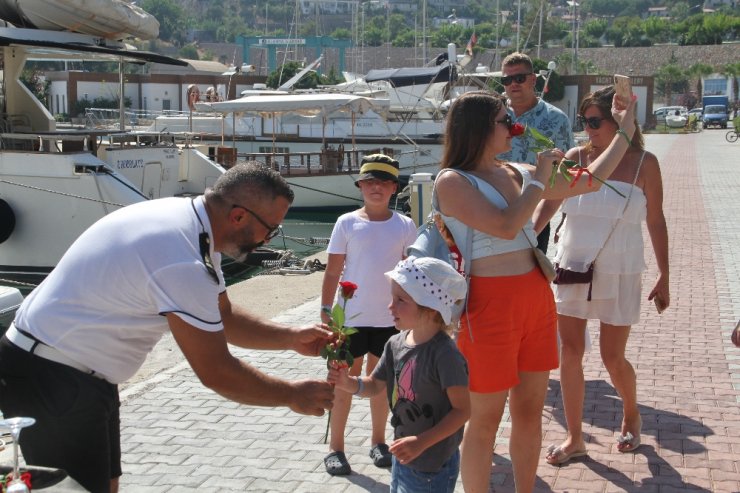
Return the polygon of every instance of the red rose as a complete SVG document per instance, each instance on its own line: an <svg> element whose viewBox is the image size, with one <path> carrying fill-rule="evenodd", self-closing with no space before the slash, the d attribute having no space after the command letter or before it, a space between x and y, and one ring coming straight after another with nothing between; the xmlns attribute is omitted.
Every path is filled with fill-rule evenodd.
<svg viewBox="0 0 740 493"><path fill-rule="evenodd" d="M341 295L345 300L351 299L358 287L355 283L348 281L343 281L339 283L342 292Z"/></svg>
<svg viewBox="0 0 740 493"><path fill-rule="evenodd" d="M509 133L511 137L515 137L521 135L525 132L526 128L525 126L520 123L514 123L509 129Z"/></svg>

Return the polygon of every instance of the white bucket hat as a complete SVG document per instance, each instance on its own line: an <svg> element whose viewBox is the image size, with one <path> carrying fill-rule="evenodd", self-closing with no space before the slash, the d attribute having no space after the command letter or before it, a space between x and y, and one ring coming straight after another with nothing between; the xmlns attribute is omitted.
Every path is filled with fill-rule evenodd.
<svg viewBox="0 0 740 493"><path fill-rule="evenodd" d="M400 261L393 270L385 273L386 278L394 281L413 298L417 304L438 311L447 325L451 323L453 306L465 299L467 288L465 278L446 262L430 257L417 258L412 256Z"/></svg>

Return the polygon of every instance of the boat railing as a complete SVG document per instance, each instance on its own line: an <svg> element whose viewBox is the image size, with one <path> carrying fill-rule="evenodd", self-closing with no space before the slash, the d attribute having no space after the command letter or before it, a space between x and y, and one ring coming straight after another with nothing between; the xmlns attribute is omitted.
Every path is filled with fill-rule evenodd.
<svg viewBox="0 0 740 493"><path fill-rule="evenodd" d="M279 172L284 175L338 174L355 174L359 172L361 160L363 156L376 153L383 153L392 156L393 151L387 148L373 149L356 149L344 150L341 145L338 149L325 148L318 152L254 152L236 153L234 162L247 161L258 161Z"/></svg>
<svg viewBox="0 0 740 493"><path fill-rule="evenodd" d="M120 126L120 113L119 109L102 108L85 108L85 126L88 128L112 128ZM158 114L144 110L135 110L129 109L124 111L124 123L129 128L143 128L151 125Z"/></svg>

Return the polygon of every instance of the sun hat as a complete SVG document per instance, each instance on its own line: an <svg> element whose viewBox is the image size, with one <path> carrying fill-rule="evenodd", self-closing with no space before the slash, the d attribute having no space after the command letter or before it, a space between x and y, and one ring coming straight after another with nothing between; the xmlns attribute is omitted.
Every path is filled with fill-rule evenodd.
<svg viewBox="0 0 740 493"><path fill-rule="evenodd" d="M382 180L388 180L398 182L398 177L400 173L399 168L399 162L388 156L383 154L372 154L363 157L361 161L360 173L356 182L355 186L359 187L358 181L376 178Z"/></svg>
<svg viewBox="0 0 740 493"><path fill-rule="evenodd" d="M456 304L461 302L466 298L467 284L464 277L460 274L448 263L432 257L424 257L418 258L412 256L400 261L393 270L385 273L386 278L394 281L420 305L438 311L446 324L450 324L452 317L452 307Z"/></svg>

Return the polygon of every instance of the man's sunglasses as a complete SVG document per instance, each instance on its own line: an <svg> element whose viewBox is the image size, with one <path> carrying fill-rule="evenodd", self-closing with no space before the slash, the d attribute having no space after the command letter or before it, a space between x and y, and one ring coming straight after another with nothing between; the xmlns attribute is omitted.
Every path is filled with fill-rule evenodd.
<svg viewBox="0 0 740 493"><path fill-rule="evenodd" d="M505 76L501 78L501 81L504 86L509 86L512 82L516 82L517 84L521 84L525 82L528 76L532 74L532 72L528 73L522 73L509 76Z"/></svg>
<svg viewBox="0 0 740 493"><path fill-rule="evenodd" d="M265 221L256 213L248 208L237 204L233 204L231 208L239 208L243 209L249 213L264 227L268 230L268 234L265 236L267 242L279 234L280 229L280 225L274 226L270 225Z"/></svg>
<svg viewBox="0 0 740 493"><path fill-rule="evenodd" d="M578 115L577 119L580 125L585 128L586 124L592 129L599 129L601 125L601 122L606 119L602 117L591 117L587 118L582 115Z"/></svg>
<svg viewBox="0 0 740 493"><path fill-rule="evenodd" d="M506 126L507 130L510 130L513 125L513 121L511 115L507 114L502 120L496 120L495 123L501 124Z"/></svg>

